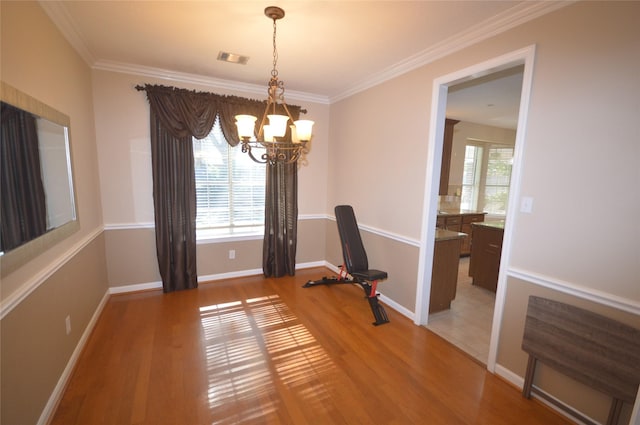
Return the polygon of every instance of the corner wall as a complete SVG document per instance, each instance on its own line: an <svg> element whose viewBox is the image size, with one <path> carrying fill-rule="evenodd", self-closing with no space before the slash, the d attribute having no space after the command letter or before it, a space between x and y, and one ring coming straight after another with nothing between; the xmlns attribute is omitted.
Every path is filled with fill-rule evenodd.
<svg viewBox="0 0 640 425"><path fill-rule="evenodd" d="M331 105L331 132L328 204L352 203L361 225L410 240L420 240L423 215L422 204L430 189L425 187L429 133L434 80L535 44L535 60L527 126L519 130L525 139L520 195L535 198L532 214L516 213L509 263L504 269L530 285L520 285L511 277L506 280L505 312L501 320L497 362L502 370L519 377L527 363L520 351L522 333L509 327L524 320L525 311L520 300L544 282L555 282L561 290L579 288L569 291L553 290L548 294L578 305L590 298L607 307L610 300L619 300L633 326L640 328L640 263L636 246L640 236L640 193L637 186L640 181L639 113L640 35L636 26L640 13L639 2L577 2L451 54ZM572 395L552 380L544 379L541 386L575 408L599 420L608 413L599 405L589 403L588 390L579 385L569 385ZM385 295L415 303L416 278L409 277L380 288ZM408 270L416 274L420 263L431 260L408 255L394 258L388 269L390 280ZM393 240L388 237L369 257L370 264L384 264Z"/></svg>
<svg viewBox="0 0 640 425"><path fill-rule="evenodd" d="M1 59L1 77L4 82L69 116L72 157L80 229L2 279L0 283L0 294L2 302L0 400L0 421L4 424L34 424L46 417L46 409L51 407L51 395L64 378L65 369L107 291L107 281L96 151L90 69L61 35L36 1L4 2L0 3ZM68 315L71 321L71 333L66 335L65 320Z"/></svg>

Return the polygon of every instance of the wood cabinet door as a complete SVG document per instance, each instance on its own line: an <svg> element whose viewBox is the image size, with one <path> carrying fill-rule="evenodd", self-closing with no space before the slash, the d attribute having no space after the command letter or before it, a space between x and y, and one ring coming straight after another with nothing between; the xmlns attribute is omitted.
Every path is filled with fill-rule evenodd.
<svg viewBox="0 0 640 425"><path fill-rule="evenodd" d="M473 226L473 239L471 249L471 255L469 273L473 280L473 284L495 292L497 287L502 245L503 230L495 228L489 228L481 226Z"/></svg>

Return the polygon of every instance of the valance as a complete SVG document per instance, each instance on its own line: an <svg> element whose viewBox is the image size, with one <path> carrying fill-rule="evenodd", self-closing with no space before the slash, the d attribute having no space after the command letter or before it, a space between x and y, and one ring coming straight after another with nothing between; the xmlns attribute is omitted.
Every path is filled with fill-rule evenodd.
<svg viewBox="0 0 640 425"><path fill-rule="evenodd" d="M235 146L239 143L235 123L235 115L246 114L262 117L267 102L235 96L211 93L159 85L147 84L143 86L137 85L136 89L140 91L146 91L149 104L165 129L174 137L181 138L190 135L199 139L205 138L210 132L215 122L216 117L220 117L220 123L224 137L231 146ZM287 105L294 119L298 118L299 114L306 111L301 110L300 106L292 105ZM284 109L281 105L277 105L277 113L284 114Z"/></svg>

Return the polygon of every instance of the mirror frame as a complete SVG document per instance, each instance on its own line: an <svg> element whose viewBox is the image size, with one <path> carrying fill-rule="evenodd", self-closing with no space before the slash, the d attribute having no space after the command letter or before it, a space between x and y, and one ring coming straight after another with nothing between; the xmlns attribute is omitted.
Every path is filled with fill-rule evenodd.
<svg viewBox="0 0 640 425"><path fill-rule="evenodd" d="M75 171L73 167L73 158L71 142L70 118L66 115L24 93L0 80L0 100L62 126L67 127L69 160L71 165L71 183L73 187L73 199L75 210L75 219L49 231L38 237L0 256L0 277L4 277L14 271L74 233L80 229L80 224L75 179Z"/></svg>

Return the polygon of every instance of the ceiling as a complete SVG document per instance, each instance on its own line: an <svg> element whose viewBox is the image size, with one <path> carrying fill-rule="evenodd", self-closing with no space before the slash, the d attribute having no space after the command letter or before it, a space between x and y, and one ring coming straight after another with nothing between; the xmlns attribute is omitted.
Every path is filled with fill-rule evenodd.
<svg viewBox="0 0 640 425"><path fill-rule="evenodd" d="M277 22L278 73L287 90L287 97L330 103L372 86L560 7L566 3L541 1L316 1L309 0L269 1L43 1L39 2L65 36L91 67L99 69L124 70L179 80L199 79L206 82L235 85L264 91L273 65L273 22L263 14L265 6L275 5L285 9L286 16ZM247 65L222 62L216 59L220 51L249 56ZM489 102L482 100L482 105L500 103L496 90L492 90L494 98ZM468 95L464 101L471 107L472 100ZM465 115L461 104L458 113ZM505 88L504 96L512 96Z"/></svg>

